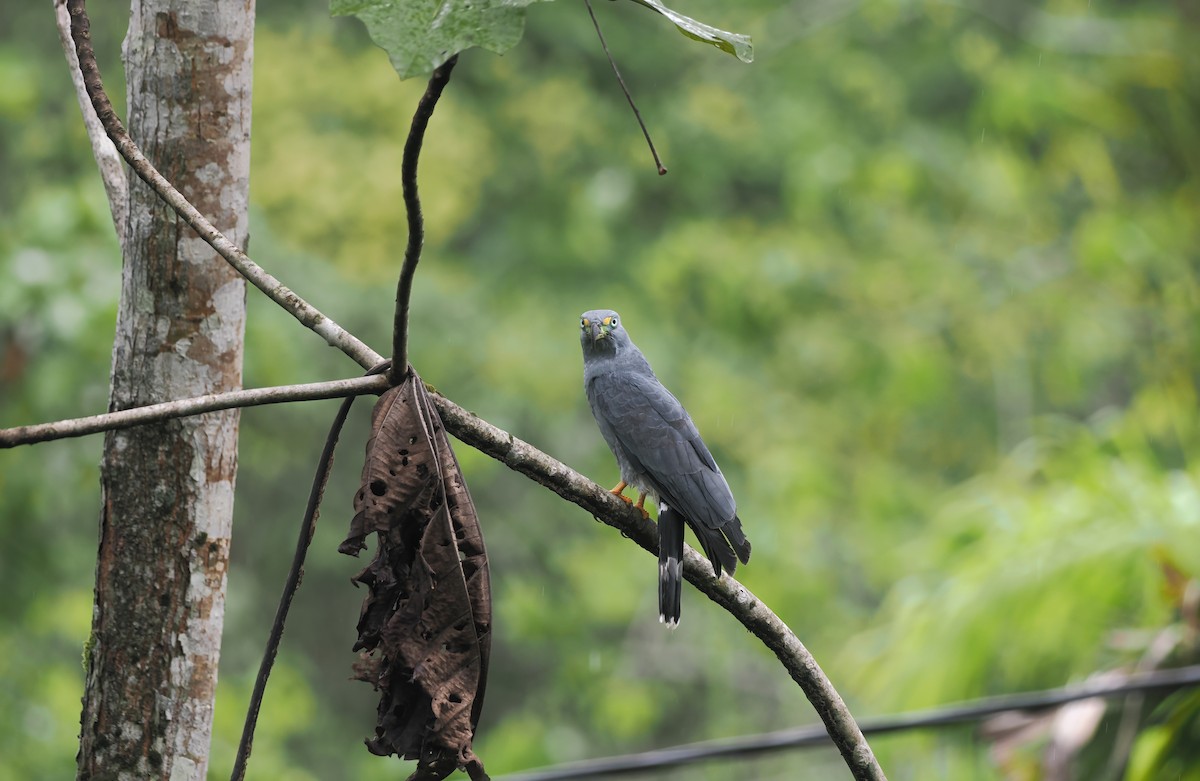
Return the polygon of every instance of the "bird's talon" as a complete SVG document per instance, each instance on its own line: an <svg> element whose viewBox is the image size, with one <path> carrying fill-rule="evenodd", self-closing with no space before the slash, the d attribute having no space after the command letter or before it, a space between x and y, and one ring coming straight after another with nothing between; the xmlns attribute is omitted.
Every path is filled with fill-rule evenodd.
<svg viewBox="0 0 1200 781"><path fill-rule="evenodd" d="M623 492L628 485L626 481L621 481L613 488L609 492L613 495L627 504L632 504L632 499L623 495Z"/></svg>

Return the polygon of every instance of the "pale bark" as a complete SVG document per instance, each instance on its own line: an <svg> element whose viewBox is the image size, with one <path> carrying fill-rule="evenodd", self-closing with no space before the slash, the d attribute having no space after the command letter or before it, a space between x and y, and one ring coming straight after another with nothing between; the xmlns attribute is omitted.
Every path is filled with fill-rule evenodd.
<svg viewBox="0 0 1200 781"><path fill-rule="evenodd" d="M105 188L118 240L123 244L128 202L128 186L122 159L114 144L107 136L87 93L71 34L69 14L66 7L66 0L54 0L57 26L84 123L103 184Z"/></svg>
<svg viewBox="0 0 1200 781"><path fill-rule="evenodd" d="M238 412L227 411L108 434L101 473L103 496L92 634L82 720L78 777L124 779L203 779L206 775L223 617L237 457ZM184 0L134 0L125 50L130 132L161 172L241 245L246 242L254 0L189 3ZM113 356L110 411L240 388L246 288L242 279L140 179L130 179L121 300Z"/></svg>
<svg viewBox="0 0 1200 781"><path fill-rule="evenodd" d="M123 429L216 411L290 402L318 400L379 393L387 389L389 383L384 375L371 375L341 380L231 391L171 401L97 415L5 429L0 429L0 449Z"/></svg>

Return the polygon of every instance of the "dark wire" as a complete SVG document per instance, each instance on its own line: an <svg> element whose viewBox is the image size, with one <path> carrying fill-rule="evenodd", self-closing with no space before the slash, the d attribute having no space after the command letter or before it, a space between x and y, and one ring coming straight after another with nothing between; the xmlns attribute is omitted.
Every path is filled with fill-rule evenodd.
<svg viewBox="0 0 1200 781"><path fill-rule="evenodd" d="M865 720L859 724L864 735L882 735L917 729L939 728L973 722L1006 711L1039 711L1090 698L1113 698L1127 693L1186 688L1200 684L1200 664L1142 674L1135 674L1118 683L1103 681L1048 690L990 697L944 707ZM822 725L813 725L748 736L695 743L640 753L589 760L497 777L496 781L553 781L633 774L721 758L746 757L778 751L830 745L830 738Z"/></svg>

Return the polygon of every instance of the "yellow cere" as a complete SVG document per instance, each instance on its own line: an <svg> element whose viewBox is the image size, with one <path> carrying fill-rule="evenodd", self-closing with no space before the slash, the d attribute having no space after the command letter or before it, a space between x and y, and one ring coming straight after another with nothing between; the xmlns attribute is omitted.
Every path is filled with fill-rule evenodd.
<svg viewBox="0 0 1200 781"><path fill-rule="evenodd" d="M612 323L612 317L605 317L602 322L604 326L610 326Z"/></svg>

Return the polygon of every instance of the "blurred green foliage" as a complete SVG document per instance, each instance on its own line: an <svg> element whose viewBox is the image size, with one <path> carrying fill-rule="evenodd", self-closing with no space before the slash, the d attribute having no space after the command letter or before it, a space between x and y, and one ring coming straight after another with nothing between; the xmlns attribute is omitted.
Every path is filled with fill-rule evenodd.
<svg viewBox="0 0 1200 781"><path fill-rule="evenodd" d="M583 401L575 317L589 307L616 307L663 379L688 406L734 487L755 555L739 576L797 630L860 717L1009 691L1056 686L1139 658L1142 646L1116 640L1179 622L1180 599L1164 572L1200 575L1200 429L1197 417L1200 272L1200 7L1193 3L1054 0L1045 3L825 2L723 4L691 0L681 12L754 35L757 62L749 67L686 43L658 18L630 4L600 4L596 11L671 173L659 179L581 7L563 2L532 8L524 41L504 57L466 52L433 120L419 170L428 234L414 299L412 361L446 395L606 484L618 477ZM468 448L459 447L492 554L497 640L477 750L493 772L813 722L813 712L773 659L724 613L687 591L683 626L669 634L656 624L654 560L578 510ZM320 2L262 5L256 41L251 256L341 323L385 352L405 227L398 176L401 147L422 83L401 82L355 20L327 18ZM7 4L0 25L0 425L10 426L104 410L120 259L47 4ZM0 452L0 779L64 778L72 774L94 561L99 438ZM349 516L369 410L361 401L343 448L256 740L251 773L267 778L394 778L400 768L357 745L373 724L373 693L347 680L359 600L348 579L359 565L334 552ZM226 776L332 402L244 411L233 556L211 775ZM248 387L353 375L355 366L252 294L245 375ZM874 745L891 779L1004 777L972 730L877 739ZM1194 777L1195 695L1166 701L1136 742L1127 779ZM679 771L678 778L836 778L845 774L833 750ZM118 54L126 20L116 4L90 9L108 90L123 104Z"/></svg>

